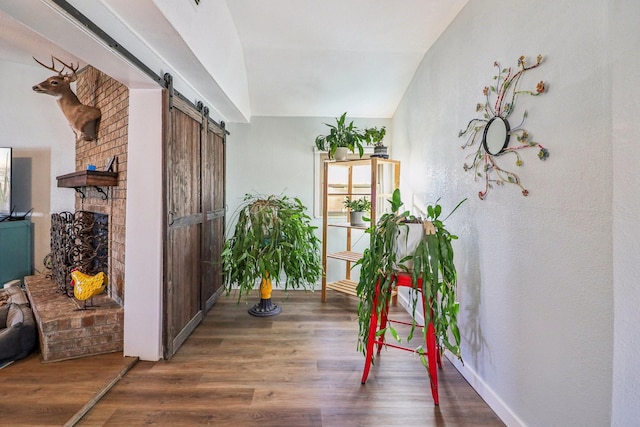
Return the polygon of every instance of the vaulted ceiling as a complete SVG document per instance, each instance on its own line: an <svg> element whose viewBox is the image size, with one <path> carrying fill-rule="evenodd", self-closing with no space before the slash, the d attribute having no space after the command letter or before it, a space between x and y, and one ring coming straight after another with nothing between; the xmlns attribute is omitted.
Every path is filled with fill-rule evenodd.
<svg viewBox="0 0 640 427"><path fill-rule="evenodd" d="M184 81L182 92L215 104L219 117L228 121L247 121L252 116L336 116L347 110L352 117L391 117L425 53L469 0L227 0L201 0L198 6L190 0L108 0L67 0L160 76L168 71ZM0 60L33 64L32 56L48 59L51 54L95 65L132 88L155 84L145 75L132 69L131 64L79 25L69 21L51 0L0 0ZM207 13L207 1L211 7L224 8L235 39L239 40L240 62L245 69L238 73L204 57L202 48L194 49L178 19L166 19L166 11L174 7L173 15ZM217 45L214 35L200 20L193 23L212 51L224 55L228 47ZM238 75L239 88L222 85L219 72Z"/></svg>

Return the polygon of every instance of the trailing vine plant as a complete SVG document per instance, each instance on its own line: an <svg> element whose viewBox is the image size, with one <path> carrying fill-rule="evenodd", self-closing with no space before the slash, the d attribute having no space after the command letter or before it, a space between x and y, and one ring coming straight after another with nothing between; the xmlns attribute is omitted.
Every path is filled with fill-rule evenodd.
<svg viewBox="0 0 640 427"><path fill-rule="evenodd" d="M226 241L221 255L225 289L228 295L234 288L239 292L238 301L256 287L260 280L269 278L275 282L284 282L284 290L301 288L312 289L322 276L322 267L319 248L320 241L313 232L317 227L311 225L311 219L306 212L306 208L299 199L273 195L266 196L246 194L243 202L236 212L237 218L233 235Z"/></svg>
<svg viewBox="0 0 640 427"><path fill-rule="evenodd" d="M456 300L457 275L454 263L454 254L451 241L458 238L445 228L444 222L466 199L462 200L445 219L441 219L442 209L439 204L427 207L427 219L412 216L408 211L399 211L402 206L400 191L396 188L391 199L391 212L382 215L376 225L369 228L367 232L370 236L370 244L356 264L360 266L360 279L356 289L360 300L358 309L359 329L358 350L365 354L368 340L371 315L375 310L379 319L397 282L397 272L410 273L413 288L417 289L421 278L421 291L426 301L431 301L431 310L425 310L427 317L424 324L432 322L435 329L436 341L441 352L447 349L461 360L460 333L457 323L459 304ZM414 253L400 258L397 249L400 236L408 236L408 223L428 223L433 234L424 234ZM415 321L419 292L412 292L413 322L407 341L412 340L416 325ZM415 351L419 355L424 366L428 368L428 363L424 348L421 344ZM380 285L380 297L374 307L374 297L378 281ZM396 340L400 341L398 334L390 324L387 329ZM409 270L404 263L413 260L413 268ZM427 327L421 329L426 343Z"/></svg>
<svg viewBox="0 0 640 427"><path fill-rule="evenodd" d="M476 145L477 141L483 139L487 126L493 118L501 118L506 121L514 111L519 95L537 96L545 93L548 89L543 80L537 83L535 90L519 90L518 86L522 77L526 72L539 66L544 58L539 54L535 63L527 64L525 57L521 56L518 60L518 64L515 70L510 67L502 69L498 61L494 62L494 66L497 70L497 74L493 76L494 84L483 88L484 102L477 104L476 111L482 114L481 118L472 119L464 130L459 131L459 137L466 136L466 142L462 145L463 149ZM486 187L477 194L483 201L492 185L513 184L518 186L525 197L530 193L522 184L518 175L499 166L495 158L508 154L515 156L515 166L520 167L524 164L518 150L534 147L539 149L538 156L539 160L546 160L549 156L549 151L539 143L532 140L530 134L523 126L528 114L526 109L519 124L508 131L508 136L516 136L519 144L514 146L506 146L498 153L493 154L488 151L483 143L477 144L476 152L467 157L473 157L471 164L464 163L464 171L474 171L475 179L484 178Z"/></svg>

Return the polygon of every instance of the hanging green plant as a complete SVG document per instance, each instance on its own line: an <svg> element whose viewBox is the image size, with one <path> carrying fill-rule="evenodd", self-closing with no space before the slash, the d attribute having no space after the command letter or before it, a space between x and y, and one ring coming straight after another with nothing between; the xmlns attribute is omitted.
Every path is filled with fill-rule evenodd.
<svg viewBox="0 0 640 427"><path fill-rule="evenodd" d="M431 302L431 310L426 310L425 324L432 322L435 329L437 343L441 351L448 350L461 359L460 344L461 340L457 320L459 305L456 299L457 278L451 241L458 238L447 230L441 217L442 209L439 204L427 207L427 219L412 216L409 211L399 212L402 205L400 191L396 188L391 199L391 213L384 214L375 225L366 230L370 235L370 245L356 265L360 265L360 276L357 291L360 301L358 309L359 328L358 351L366 352L371 316L375 309L379 319L387 299L379 298L376 307L373 302L377 283L380 282L380 295L390 295L396 284L398 271L410 274L414 289L418 287L419 279L422 279L421 290L426 300ZM413 253L404 255L397 249L409 239L409 227L411 223L426 224L430 232L422 235ZM411 341L416 326L415 317L419 292L413 292L413 324L408 340ZM419 347L416 352L420 354L424 365L428 366L423 347ZM389 325L390 333L397 339L399 334ZM464 198L452 211L445 220L466 200ZM423 328L423 333L426 343L426 328Z"/></svg>
<svg viewBox="0 0 640 427"><path fill-rule="evenodd" d="M227 294L236 289L239 293L238 300L250 293L263 278L279 283L284 282L284 289L312 289L322 277L322 266L320 258L320 241L313 232L317 227L311 225L311 219L306 213L307 209L299 199L273 195L265 196L246 194L243 202L236 212L237 219L233 234L226 242L221 256L224 276L224 286Z"/></svg>

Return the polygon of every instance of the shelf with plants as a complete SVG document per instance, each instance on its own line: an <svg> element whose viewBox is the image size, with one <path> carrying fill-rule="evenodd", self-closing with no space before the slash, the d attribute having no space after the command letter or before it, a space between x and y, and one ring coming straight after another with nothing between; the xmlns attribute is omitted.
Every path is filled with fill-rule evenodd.
<svg viewBox="0 0 640 427"><path fill-rule="evenodd" d="M357 281L352 279L352 268L363 255L356 248L364 244L361 240L368 237L365 232L388 208L386 201L391 197L394 190L399 187L400 169L400 161L373 157L346 161L325 160L323 174L323 188L322 209L323 217L322 240L322 259L324 275L322 282L322 302L326 301L327 291L331 290L349 295L356 296ZM355 206L364 198L371 210L364 215L369 221L363 224L350 223L350 206ZM328 260L336 260L340 263L333 262L328 263Z"/></svg>

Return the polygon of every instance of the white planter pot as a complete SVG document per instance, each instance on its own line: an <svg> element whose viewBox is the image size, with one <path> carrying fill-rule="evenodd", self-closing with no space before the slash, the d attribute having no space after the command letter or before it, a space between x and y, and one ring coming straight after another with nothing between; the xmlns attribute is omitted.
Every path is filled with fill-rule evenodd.
<svg viewBox="0 0 640 427"><path fill-rule="evenodd" d="M368 223L363 220L363 216L367 213L365 212L361 212L351 211L349 215L349 219L350 225L355 226L366 226L367 224Z"/></svg>
<svg viewBox="0 0 640 427"><path fill-rule="evenodd" d="M399 261L405 257L414 254L419 243L422 239L425 233L424 227L422 223L406 223L407 227L402 227L396 241L396 259ZM402 265L411 270L413 267L413 259L408 260L397 264Z"/></svg>
<svg viewBox="0 0 640 427"><path fill-rule="evenodd" d="M337 147L335 153L334 152L334 157L336 161L344 161L347 159L348 153L348 148L344 147Z"/></svg>

